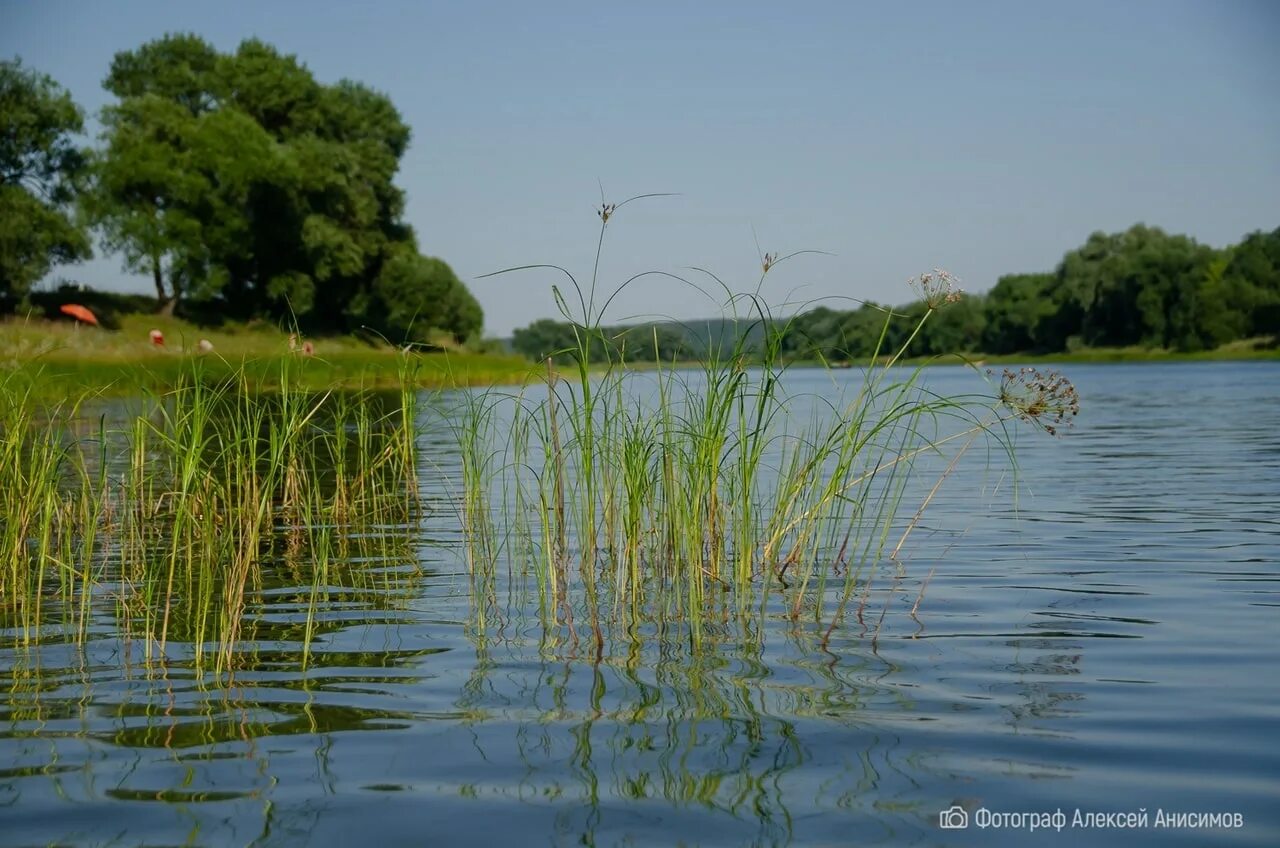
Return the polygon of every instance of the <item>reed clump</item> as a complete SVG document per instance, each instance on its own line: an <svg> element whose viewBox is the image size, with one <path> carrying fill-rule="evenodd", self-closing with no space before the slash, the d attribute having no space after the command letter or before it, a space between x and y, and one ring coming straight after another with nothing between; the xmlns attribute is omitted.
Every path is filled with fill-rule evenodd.
<svg viewBox="0 0 1280 848"><path fill-rule="evenodd" d="M782 343L788 321L775 317L760 294L766 277L791 256L764 255L755 288L740 294L711 273L699 272L720 292L737 326L757 325L718 347L693 370L655 357L642 373L624 367L626 340L614 345L601 333L603 313L621 289L651 274L696 281L663 272L644 272L625 281L597 306L597 271L584 285L562 266L533 265L500 272L539 270L567 279L569 295L553 284L556 301L575 329L576 346L552 354L570 363L563 374L548 367L544 386L511 394L483 393L461 407L456 430L467 467L463 502L476 610L494 609L502 559L510 575L536 583L545 639L588 645L601 655L610 636L630 640L677 626L698 646L706 629L737 621L757 635L762 615L812 623L825 641L850 607L861 612L875 574L887 567L901 571L905 544L962 456L980 442L1014 458L1010 421L1025 419L1052 433L1079 409L1073 389L1064 377L1027 372L996 389L960 396L941 396L924 384L922 365L899 365L930 316L962 297L952 275L936 270L912 281L928 308L898 347L887 349L889 322L902 319L888 311L874 359L843 395L798 397L788 393ZM607 230L625 203L601 206L596 270ZM749 346L750 329L763 329L758 346Z"/></svg>
<svg viewBox="0 0 1280 848"><path fill-rule="evenodd" d="M248 610L273 571L286 569L312 587L300 620L305 655L315 632L315 617L329 595L378 578L342 563L388 560L412 564L413 528L421 506L417 496L417 399L408 373L397 395L369 391L317 392L305 387L299 361L280 358L273 391L260 391L246 369L222 367L211 373L204 358L190 358L173 389L137 400L127 414L103 412L93 394L49 404L36 389L40 372L9 374L0 390L0 557L0 605L4 629L18 645L32 645L52 626L83 640L102 629L142 642L145 659L164 659L179 649L199 668L232 669L245 627L254 625ZM113 621L102 621L103 600L115 602Z"/></svg>

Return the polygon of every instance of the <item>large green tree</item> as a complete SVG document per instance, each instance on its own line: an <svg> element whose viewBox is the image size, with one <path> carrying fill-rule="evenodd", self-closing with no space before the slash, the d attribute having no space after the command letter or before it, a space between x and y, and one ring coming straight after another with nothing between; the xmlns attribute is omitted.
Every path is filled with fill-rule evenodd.
<svg viewBox="0 0 1280 848"><path fill-rule="evenodd" d="M65 90L47 76L25 68L16 60L0 62L0 311L10 311L55 264L81 260L92 255L85 228L74 218L72 206L84 172L85 156L72 137L83 130L83 114Z"/></svg>
<svg viewBox="0 0 1280 848"><path fill-rule="evenodd" d="M1061 335L1050 328L1059 306L1053 295L1055 278L1051 273L1036 274L1013 274L1000 277L985 299L985 325L980 340L981 350L997 354L1028 351L1056 350L1049 337ZM1059 337L1052 342L1062 342Z"/></svg>
<svg viewBox="0 0 1280 848"><path fill-rule="evenodd" d="M1222 296L1237 305L1244 314L1237 319L1240 326L1240 335L1280 337L1280 227L1270 232L1253 232L1229 253L1229 257L1222 270Z"/></svg>
<svg viewBox="0 0 1280 848"><path fill-rule="evenodd" d="M1071 330L1076 328L1083 343L1094 346L1141 345L1189 349L1202 346L1197 321L1196 295L1217 253L1185 236L1168 234L1159 229L1138 224L1121 234L1094 233L1082 247L1065 255L1056 273L1055 294L1060 330L1049 349L1062 349Z"/></svg>
<svg viewBox="0 0 1280 848"><path fill-rule="evenodd" d="M413 231L403 220L405 197L393 180L410 139L410 130L386 96L352 81L323 85L296 59L252 38L227 55L193 35L171 35L116 56L104 85L120 101L103 112L105 149L97 165L97 191L92 205L110 245L123 253L127 266L152 275L161 301L171 305L185 296L213 302L230 315L290 318L315 329L350 330L366 325L400 338L409 326L442 328L461 336L479 331L480 310L450 270L446 276L419 252Z"/></svg>
<svg viewBox="0 0 1280 848"><path fill-rule="evenodd" d="M380 311L370 317L396 338L424 342L432 340L433 331L448 333L458 340L464 340L480 333L483 315L479 305L447 264L440 259L421 256L414 252L406 251L387 260L374 286L375 301Z"/></svg>

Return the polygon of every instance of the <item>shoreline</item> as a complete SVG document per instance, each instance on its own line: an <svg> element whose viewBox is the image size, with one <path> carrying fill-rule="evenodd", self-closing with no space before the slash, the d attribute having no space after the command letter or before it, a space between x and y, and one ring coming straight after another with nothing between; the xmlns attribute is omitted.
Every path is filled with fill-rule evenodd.
<svg viewBox="0 0 1280 848"><path fill-rule="evenodd" d="M1181 352L1157 349L1105 348L1046 354L952 354L924 357L905 357L897 360L898 366L968 366L981 368L1000 365L1080 364L1121 364L1175 362L1240 362L1280 360L1280 347L1259 347L1237 343L1209 351ZM825 361L818 359L796 359L785 363L788 368L815 368L837 370L886 365L889 357L881 357L873 361L869 358L838 361ZM664 368L674 367L682 369L702 367L699 360L681 360L660 365ZM660 366L653 362L624 363L623 368L639 371L652 370ZM592 368L607 367L599 365Z"/></svg>
<svg viewBox="0 0 1280 848"><path fill-rule="evenodd" d="M350 336L315 338L315 356L289 351L289 335L273 327L234 326L203 330L180 320L129 316L123 329L109 332L60 323L13 321L0 323L0 388L28 384L37 395L84 393L113 397L170 389L199 360L203 373L214 379L240 375L264 390L279 386L283 375L309 389L396 389L406 382L425 390L482 386L519 385L544 379L544 365L514 353L477 353L460 350L407 353L393 346L372 344ZM1101 348L1045 354L958 354L900 359L902 366L966 366L981 368L1010 365L1126 364L1131 363L1280 361L1280 346L1260 338L1235 342L1210 351L1185 352L1138 348ZM888 357L833 362L816 359L798 359L785 363L787 368L840 370L884 365ZM658 363L649 361L592 365L593 372L615 367L641 372L659 368L698 369L705 365L697 359ZM156 347L147 341L147 326L158 324L167 336L167 347ZM195 340L207 335L213 349L200 354Z"/></svg>

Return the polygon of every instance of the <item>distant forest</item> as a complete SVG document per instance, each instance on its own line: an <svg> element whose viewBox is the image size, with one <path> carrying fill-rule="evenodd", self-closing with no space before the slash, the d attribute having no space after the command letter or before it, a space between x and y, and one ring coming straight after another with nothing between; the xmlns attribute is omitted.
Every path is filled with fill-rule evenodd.
<svg viewBox="0 0 1280 848"><path fill-rule="evenodd" d="M1093 233L1082 246L1067 253L1053 272L1003 275L988 293L969 295L939 306L910 345L908 355L927 356L952 353L1047 354L1094 348L1139 346L1189 352L1212 349L1233 341L1257 338L1274 345L1280 335L1280 229L1249 234L1238 244L1219 250L1141 223L1119 234ZM758 349L767 332L774 333L783 357L795 360L851 361L901 347L929 307L922 299L894 307L869 302L849 311L820 306L799 314L765 322L751 318L592 327L591 360L664 361L697 359L711 354L730 355L740 337L746 350ZM572 322L542 319L514 332L511 347L529 358L568 360L585 328Z"/></svg>

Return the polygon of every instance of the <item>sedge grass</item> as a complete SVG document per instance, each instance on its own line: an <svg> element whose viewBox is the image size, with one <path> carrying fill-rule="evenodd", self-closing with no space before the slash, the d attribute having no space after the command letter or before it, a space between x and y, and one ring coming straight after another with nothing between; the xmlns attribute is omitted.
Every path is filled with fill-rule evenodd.
<svg viewBox="0 0 1280 848"><path fill-rule="evenodd" d="M255 626L249 611L269 569L289 567L311 590L301 631L305 656L316 631L316 609L329 592L351 590L373 577L335 564L355 559L412 563L412 529L417 513L417 411L412 380L402 373L399 393L312 391L300 377L307 364L296 358L280 358L273 391L261 391L248 372L208 358L189 358L174 387L142 397L109 429L105 415L85 415L101 399L91 392L52 402L36 390L41 372L16 372L0 379L0 477L12 484L0 488L0 609L7 633L16 645L35 645L44 630L55 625L79 641L87 637L96 599L115 597L117 631L142 643L144 660L161 661L180 643L198 668L232 671L245 628ZM70 621L51 621L50 608L70 611ZM400 367L412 369L411 356Z"/></svg>
<svg viewBox="0 0 1280 848"><path fill-rule="evenodd" d="M659 359L640 372L625 367L623 352L602 335L604 311L619 291L647 274L627 279L596 307L600 250L616 206L603 206L595 266L585 285L559 265L531 265L499 272L544 271L568 281L570 297L553 284L554 299L575 329L576 345L551 355L571 362L563 375L547 369L545 392L487 393L463 409L456 430L466 463L463 499L471 572L489 575L477 586L491 592L498 539L517 535L522 543L502 550L525 552L519 573L537 581L545 638L602 654L607 632L632 640L647 628L679 626L696 651L710 623L732 619L759 635L759 617L777 609L798 625L807 620L827 639L854 599L886 566L900 573L908 539L963 455L982 442L1013 459L1011 421L1021 418L1049 430L1077 410L1071 384L1029 371L987 383L989 391L956 397L935 395L923 383L923 363L901 364L907 348L931 316L961 296L945 272L926 273L915 281L929 307L900 346L887 350L889 312L871 368L864 369L851 398L804 399L821 410L808 421L797 421L793 411L802 404L786 392L781 340L787 328L760 296L765 277L788 257L765 256L756 286L743 295L707 271L698 272L724 293L728 311L745 332L715 348L693 371ZM473 600L480 629L493 599L482 591ZM762 346L748 349L750 329L764 328Z"/></svg>
<svg viewBox="0 0 1280 848"><path fill-rule="evenodd" d="M955 296L946 274L925 275L919 281L929 307L901 347L881 350L853 384L852 397L804 398L789 395L780 342L787 328L760 296L764 280L785 260L766 255L755 287L742 295L712 274L697 272L723 293L728 310L765 330L758 350L743 336L722 342L694 371L657 358L639 374L623 366L623 349L601 335L602 318L619 287L597 307L599 252L617 205L602 208L595 269L584 287L565 269L542 265L569 280L581 312L573 316L577 340L563 374L546 362L543 379L512 394L498 389L464 391L450 420L460 458L459 501L477 633L503 622L498 586L534 586L545 646L585 646L600 658L608 640L679 629L696 652L727 622L759 638L764 617L781 616L828 639L851 608L861 619L872 584L886 568L900 580L908 540L960 459L979 443L1013 456L1010 429L1019 419L1053 432L1078 406L1070 383L1027 370L990 378L988 392L948 398L928 391L921 364L902 362L911 337ZM317 361L286 354L251 363L214 355L173 358L170 372L113 431L87 414L102 392L47 393L52 361L0 375L0 478L17 482L0 493L0 613L14 642L32 645L50 625L86 639L96 596L114 596L118 628L143 644L143 658L160 662L178 649L192 653L196 667L233 671L248 635L264 626L254 613L272 568L287 568L302 591L295 631L307 663L326 602L372 578L344 565L361 558L410 562L412 540L377 528L412 528L418 509L417 395L432 361L402 352L388 381L400 388L388 404L374 391L382 375L349 394L315 384ZM558 285L553 291L567 319L572 314ZM466 372L449 377L456 386L469 383Z"/></svg>

